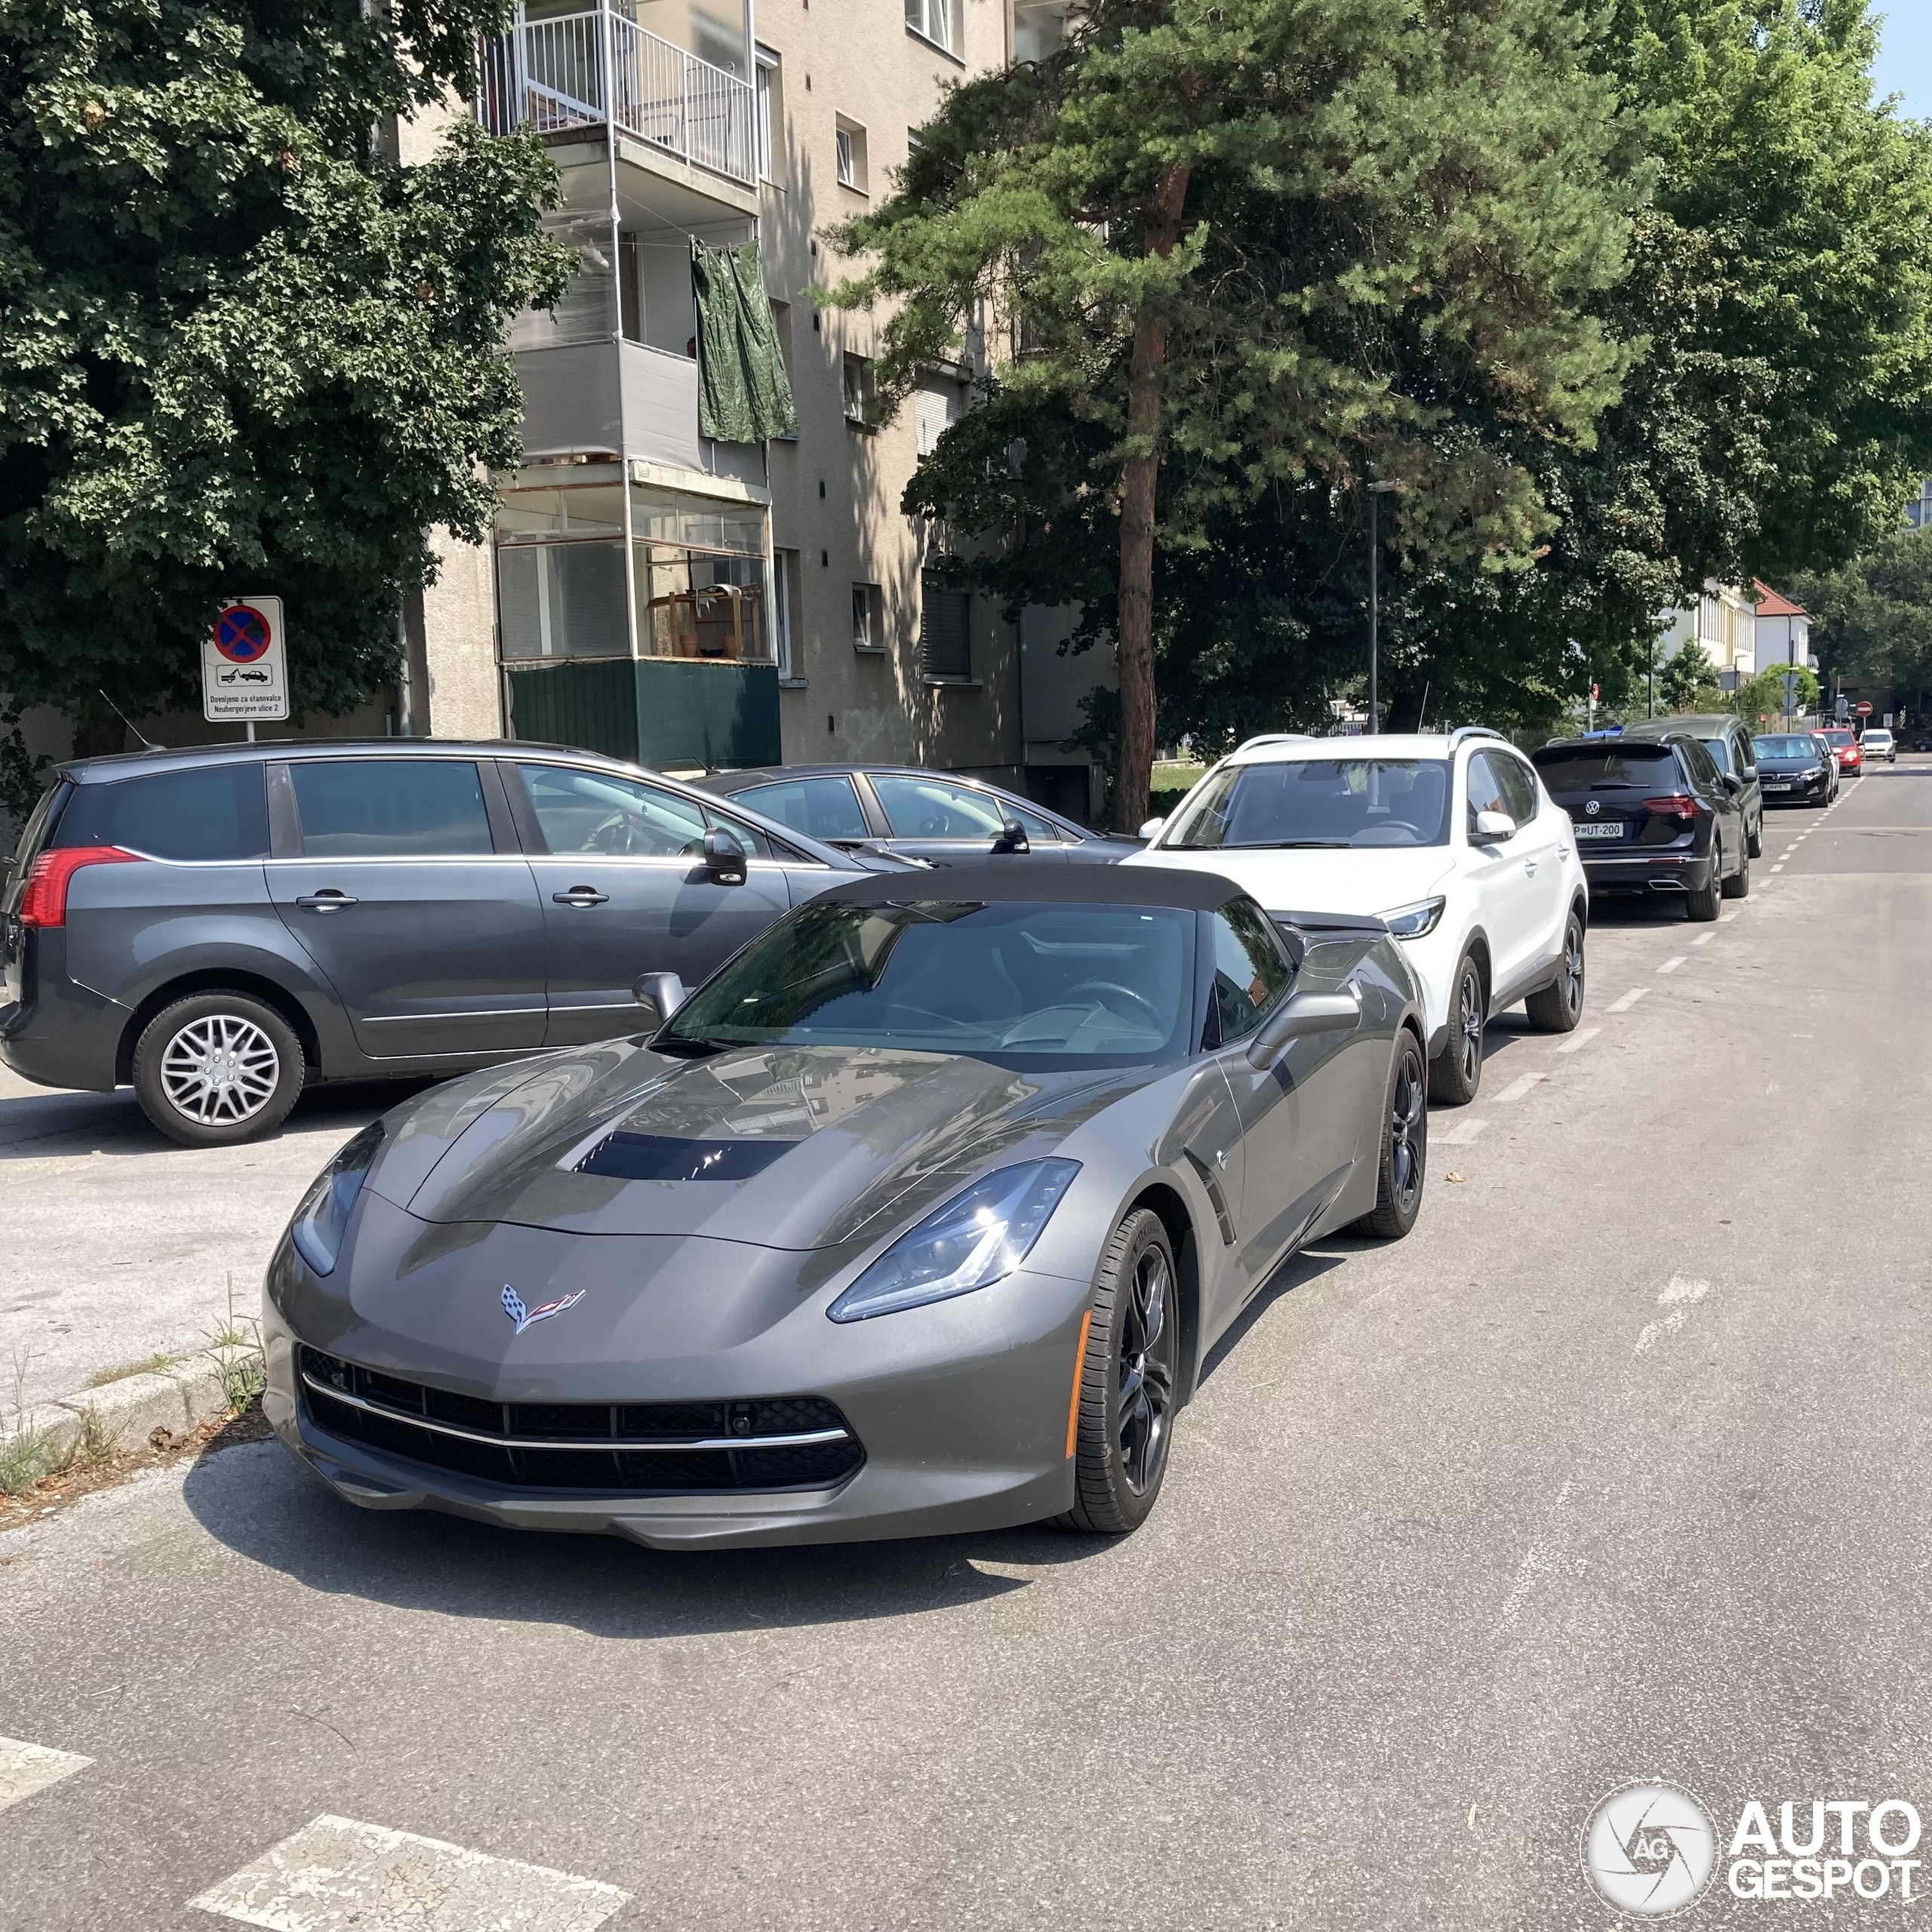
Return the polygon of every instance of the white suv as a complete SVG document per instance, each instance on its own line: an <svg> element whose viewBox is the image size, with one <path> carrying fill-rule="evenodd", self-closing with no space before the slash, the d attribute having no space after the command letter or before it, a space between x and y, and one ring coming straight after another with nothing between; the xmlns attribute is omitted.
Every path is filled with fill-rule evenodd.
<svg viewBox="0 0 1932 1932"><path fill-rule="evenodd" d="M1206 774L1171 817L1143 828L1149 845L1123 863L1210 870L1227 875L1275 915L1329 912L1378 915L1400 940L1424 992L1430 1035L1431 1097L1454 1105L1472 1100L1480 1082L1487 1018L1522 1000L1535 1027L1561 1032L1575 1027L1583 1007L1588 890L1568 816L1550 801L1532 766L1494 731L1467 726L1449 734L1343 740L1274 737L1251 740Z"/></svg>

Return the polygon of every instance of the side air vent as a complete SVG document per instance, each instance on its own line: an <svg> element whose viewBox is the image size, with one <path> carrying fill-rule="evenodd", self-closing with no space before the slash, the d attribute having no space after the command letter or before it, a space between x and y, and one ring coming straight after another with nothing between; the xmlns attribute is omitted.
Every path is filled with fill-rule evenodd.
<svg viewBox="0 0 1932 1932"><path fill-rule="evenodd" d="M755 1177L799 1143L774 1139L738 1140L673 1138L620 1130L608 1137L577 1163L576 1172L622 1180L740 1181Z"/></svg>

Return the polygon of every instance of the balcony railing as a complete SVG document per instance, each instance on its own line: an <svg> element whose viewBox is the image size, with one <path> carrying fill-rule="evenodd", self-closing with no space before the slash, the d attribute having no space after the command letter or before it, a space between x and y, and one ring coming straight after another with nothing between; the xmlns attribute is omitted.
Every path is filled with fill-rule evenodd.
<svg viewBox="0 0 1932 1932"><path fill-rule="evenodd" d="M478 118L494 134L529 124L546 134L606 123L611 104L620 130L701 167L749 185L756 180L753 88L725 71L639 27L614 11L605 9L523 23L484 42ZM607 45L614 85L606 87L605 70Z"/></svg>

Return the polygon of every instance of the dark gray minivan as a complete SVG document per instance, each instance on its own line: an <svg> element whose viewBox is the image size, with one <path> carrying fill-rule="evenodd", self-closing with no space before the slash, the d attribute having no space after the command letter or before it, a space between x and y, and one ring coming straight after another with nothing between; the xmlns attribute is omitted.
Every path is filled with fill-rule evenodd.
<svg viewBox="0 0 1932 1932"><path fill-rule="evenodd" d="M838 850L640 768L578 751L525 743L378 740L229 746L130 755L64 764L28 822L0 900L0 1060L33 1081L97 1091L131 1082L149 1119L176 1140L205 1146L253 1138L280 1122L306 1081L452 1072L638 1030L632 985L645 971L669 971L694 983L791 906L854 872L908 866L889 854Z"/></svg>

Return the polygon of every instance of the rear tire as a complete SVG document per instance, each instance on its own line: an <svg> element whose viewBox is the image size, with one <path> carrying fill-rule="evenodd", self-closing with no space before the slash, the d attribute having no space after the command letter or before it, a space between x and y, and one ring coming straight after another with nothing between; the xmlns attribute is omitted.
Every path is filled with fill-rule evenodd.
<svg viewBox="0 0 1932 1932"><path fill-rule="evenodd" d="M1719 917L1720 902L1724 890L1721 882L1721 846L1715 833L1710 880L1704 888L1687 892L1685 902L1687 918L1691 922L1706 923L1715 921Z"/></svg>
<svg viewBox="0 0 1932 1932"><path fill-rule="evenodd" d="M1483 1036L1487 1012L1487 995L1480 964L1472 953L1465 953L1457 969L1450 1004L1447 1041L1429 1069L1429 1097L1447 1106L1465 1106L1475 1098L1481 1083Z"/></svg>
<svg viewBox="0 0 1932 1932"><path fill-rule="evenodd" d="M1581 1019L1586 989L1586 969L1583 929L1574 909L1565 920L1563 958L1555 983L1527 996L1524 1009L1533 1027L1545 1032L1567 1032L1574 1029Z"/></svg>
<svg viewBox="0 0 1932 1932"><path fill-rule="evenodd" d="M1726 900L1741 900L1748 897L1749 888L1749 854L1748 851L1741 860L1737 872L1730 878L1722 882L1721 895Z"/></svg>
<svg viewBox="0 0 1932 1932"><path fill-rule="evenodd" d="M1171 1246L1159 1217L1143 1208L1128 1214L1110 1239L1101 1262L1080 1370L1075 1420L1075 1504L1054 1521L1064 1529L1116 1536L1137 1529L1152 1511L1164 1476L1179 1379L1177 1278Z"/></svg>
<svg viewBox="0 0 1932 1932"><path fill-rule="evenodd" d="M259 999L240 992L218 989L191 995L164 1008L142 1030L133 1055L134 1084L142 1111L161 1133L183 1145L198 1146L229 1146L260 1137L280 1125L301 1091L306 1070L302 1046L284 1015Z"/></svg>
<svg viewBox="0 0 1932 1932"><path fill-rule="evenodd" d="M1763 819L1761 813L1755 826L1749 834L1746 850L1748 858L1756 858L1762 856Z"/></svg>
<svg viewBox="0 0 1932 1932"><path fill-rule="evenodd" d="M1355 1225L1361 1233L1385 1240L1401 1239L1411 1231L1419 1215L1426 1177L1427 1126L1426 1078L1421 1045L1406 1026L1398 1034L1386 1103L1378 1165L1378 1189L1376 1208Z"/></svg>

